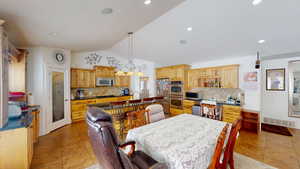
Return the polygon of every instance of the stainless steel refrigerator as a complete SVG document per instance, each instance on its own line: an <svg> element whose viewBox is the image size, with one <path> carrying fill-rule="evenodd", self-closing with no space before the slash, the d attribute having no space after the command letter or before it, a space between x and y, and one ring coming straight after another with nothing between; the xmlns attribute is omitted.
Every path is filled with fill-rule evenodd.
<svg viewBox="0 0 300 169"><path fill-rule="evenodd" d="M164 110L165 113L170 113L170 89L171 81L167 78L163 78L165 79L158 79L156 82L156 95L159 96L164 96L165 98Z"/></svg>

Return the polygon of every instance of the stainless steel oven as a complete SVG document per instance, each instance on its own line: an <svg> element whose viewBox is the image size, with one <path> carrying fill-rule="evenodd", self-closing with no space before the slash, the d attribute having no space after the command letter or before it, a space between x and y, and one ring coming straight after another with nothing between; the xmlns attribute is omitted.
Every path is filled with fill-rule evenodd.
<svg viewBox="0 0 300 169"><path fill-rule="evenodd" d="M183 85L182 81L171 81L171 94L181 94L182 96L183 92Z"/></svg>
<svg viewBox="0 0 300 169"><path fill-rule="evenodd" d="M182 81L171 81L171 87L170 91L171 89L170 100L170 104L172 108L182 109L183 107L183 85Z"/></svg>
<svg viewBox="0 0 300 169"><path fill-rule="evenodd" d="M182 109L183 107L183 98L181 97L172 97L171 95L170 103L172 108Z"/></svg>

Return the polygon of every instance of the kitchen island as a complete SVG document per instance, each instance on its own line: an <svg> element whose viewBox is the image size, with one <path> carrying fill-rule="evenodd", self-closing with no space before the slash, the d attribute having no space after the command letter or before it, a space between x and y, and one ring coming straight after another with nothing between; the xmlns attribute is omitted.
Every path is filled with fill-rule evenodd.
<svg viewBox="0 0 300 169"><path fill-rule="evenodd" d="M149 105L155 103L161 104L163 105L166 101L162 98L164 97L153 97L152 99L148 100L135 100L131 99L123 101L115 102L107 102L103 103L89 104L88 107L97 107L103 109L103 110L111 115L113 119L113 124L120 139L124 139L127 133L130 128L129 121L128 117L131 111L132 112L138 110L144 109ZM134 120L138 120L140 119L136 119Z"/></svg>

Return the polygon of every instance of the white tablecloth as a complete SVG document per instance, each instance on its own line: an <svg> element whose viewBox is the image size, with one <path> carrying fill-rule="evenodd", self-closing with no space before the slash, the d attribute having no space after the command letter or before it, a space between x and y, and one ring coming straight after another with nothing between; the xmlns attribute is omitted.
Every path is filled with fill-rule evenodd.
<svg viewBox="0 0 300 169"><path fill-rule="evenodd" d="M127 136L126 141L136 141L136 149L141 150L156 160L167 164L170 169L206 169L210 163L212 155L214 151L218 136L226 123L197 116L186 114L178 116L133 129L129 131Z"/></svg>

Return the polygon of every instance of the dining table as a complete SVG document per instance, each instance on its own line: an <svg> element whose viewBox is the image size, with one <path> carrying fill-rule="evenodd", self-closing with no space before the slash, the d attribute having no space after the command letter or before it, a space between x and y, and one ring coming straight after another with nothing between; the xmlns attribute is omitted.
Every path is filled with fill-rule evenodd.
<svg viewBox="0 0 300 169"><path fill-rule="evenodd" d="M129 130L125 141L136 141L136 149L144 152L159 162L165 163L168 167L168 169L207 169L211 161L217 141L219 135L226 124L225 122L210 119L190 114L184 114L166 119L140 127Z"/></svg>

